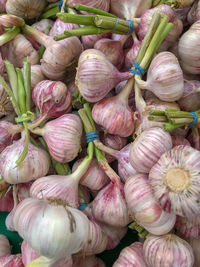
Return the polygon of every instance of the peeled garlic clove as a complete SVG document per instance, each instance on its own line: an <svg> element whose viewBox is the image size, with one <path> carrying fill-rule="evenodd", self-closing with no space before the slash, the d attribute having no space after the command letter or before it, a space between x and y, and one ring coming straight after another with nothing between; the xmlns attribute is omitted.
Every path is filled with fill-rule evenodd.
<svg viewBox="0 0 200 267"><path fill-rule="evenodd" d="M178 61L176 57L172 53L168 52L162 52L156 55L151 63L147 73L147 81L145 82L141 80L136 79L138 85L143 89L147 89L154 93L159 99L165 101L169 102L173 102L178 100L182 97L184 90L184 86L183 73Z"/></svg>
<svg viewBox="0 0 200 267"><path fill-rule="evenodd" d="M168 212L172 212L178 215L185 217L193 217L200 214L199 198L200 190L200 179L199 175L200 171L200 151L197 150L189 146L180 145L180 146L175 147L162 155L156 164L151 168L149 175L149 181L152 187L155 196L157 200L163 209Z"/></svg>
<svg viewBox="0 0 200 267"><path fill-rule="evenodd" d="M37 1L25 0L7 0L6 7L6 9L7 13L8 13L21 17L25 19L32 19L38 17L43 10L46 4L46 1L44 0Z"/></svg>
<svg viewBox="0 0 200 267"><path fill-rule="evenodd" d="M24 148L25 144L25 135L23 135L21 139L15 142L11 145L5 148L0 155L0 172L4 179L6 181L11 184L25 183L29 181L34 180L47 174L50 166L50 160L47 152L29 143L27 155L23 162L16 168L16 162L21 154Z"/></svg>
<svg viewBox="0 0 200 267"><path fill-rule="evenodd" d="M34 103L42 116L46 116L46 118L57 117L58 117L69 111L71 107L72 99L70 92L68 90L67 86L63 83L59 81L54 81L44 80L40 82L34 87L32 94L32 98Z"/></svg>
<svg viewBox="0 0 200 267"><path fill-rule="evenodd" d="M106 267L106 266L102 260L94 255L90 256L89 256L82 258L78 258L80 257L73 256L73 267Z"/></svg>
<svg viewBox="0 0 200 267"><path fill-rule="evenodd" d="M183 266L192 267L194 263L194 257L193 253L192 248L187 242L177 236L173 234L168 234L166 235L160 236L156 236L150 235L148 236L144 243L144 254L146 262L149 267L170 266Z"/></svg>
<svg viewBox="0 0 200 267"><path fill-rule="evenodd" d="M152 189L148 181L148 178L146 174L137 174L132 176L126 181L124 189L127 205L131 213L138 222L148 231L153 234L159 235L168 233L174 226L176 219L176 215L165 212L160 206L154 197Z"/></svg>
<svg viewBox="0 0 200 267"><path fill-rule="evenodd" d="M139 172L144 173L149 173L150 170L159 159L163 153L164 153L172 148L172 142L171 137L169 133L164 131L162 128L157 127L153 127L142 132L135 140L131 145L130 150L130 162L133 168Z"/></svg>
<svg viewBox="0 0 200 267"><path fill-rule="evenodd" d="M54 37L56 35L62 34L65 30L70 30L75 29L80 27L76 24L68 23L66 23L59 19L56 19L56 20L52 26L52 27L48 35Z"/></svg>
<svg viewBox="0 0 200 267"><path fill-rule="evenodd" d="M11 247L7 238L5 235L0 234L0 257L10 254L11 254Z"/></svg>
<svg viewBox="0 0 200 267"><path fill-rule="evenodd" d="M71 208L61 202L34 199L28 198L19 203L14 213L13 218L14 227L21 237L40 255L53 259L58 260L69 255L76 253L82 249L88 237L89 229L89 222L86 216L79 210Z"/></svg>
<svg viewBox="0 0 200 267"><path fill-rule="evenodd" d="M0 266L4 267L8 266L17 267L24 267L22 260L22 258L21 254L12 255L10 254L8 255L7 255L0 257Z"/></svg>
<svg viewBox="0 0 200 267"><path fill-rule="evenodd" d="M136 242L122 249L118 258L113 265L113 267L123 267L127 266L142 267L147 267L147 265L145 262L143 252L143 244L139 242Z"/></svg>
<svg viewBox="0 0 200 267"><path fill-rule="evenodd" d="M99 190L107 184L108 184L109 180L109 179L105 173L101 168L98 163L96 159L92 159L92 160L89 167L87 171L82 177L80 180L80 184L81 184L87 187L92 190ZM72 170L73 173L78 167L83 160L84 159L80 159L74 163Z"/></svg>
<svg viewBox="0 0 200 267"><path fill-rule="evenodd" d="M191 146L190 142L185 138L183 136L179 135L173 135L175 136L171 136L172 140L172 147L179 146L177 145Z"/></svg>
<svg viewBox="0 0 200 267"><path fill-rule="evenodd" d="M41 134L44 138L48 146L49 151L53 158L59 162L65 163L74 160L80 150L81 146L82 128L82 124L80 119L77 115L71 114L65 114L54 120L47 122L44 127L40 130L38 134Z"/></svg>
<svg viewBox="0 0 200 267"><path fill-rule="evenodd" d="M199 238L200 236L200 215L198 215L190 218L180 217L182 216L177 216L177 219L175 227L178 231L180 233L186 238Z"/></svg>
<svg viewBox="0 0 200 267"><path fill-rule="evenodd" d="M108 93L110 91L120 82L124 80L127 80L132 77L132 74L128 72L120 73L115 66L108 61L103 53L98 50L94 49L86 49L81 55L79 59L78 67L76 75L76 84L82 96L88 101L93 103L98 101L104 98Z"/></svg>

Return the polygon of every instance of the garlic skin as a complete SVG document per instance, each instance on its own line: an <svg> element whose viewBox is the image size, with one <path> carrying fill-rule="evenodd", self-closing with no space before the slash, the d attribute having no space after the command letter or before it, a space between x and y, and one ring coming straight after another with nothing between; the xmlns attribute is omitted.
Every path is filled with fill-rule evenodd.
<svg viewBox="0 0 200 267"><path fill-rule="evenodd" d="M32 92L32 98L34 103L38 109L41 115L47 117L45 118L58 117L69 111L71 107L72 101L72 97L67 87L64 83L59 81L54 81L44 80L40 82L34 87L34 88Z"/></svg>
<svg viewBox="0 0 200 267"><path fill-rule="evenodd" d="M200 2L198 0L194 1L194 2L187 15L187 20L189 23L191 25L200 19Z"/></svg>
<svg viewBox="0 0 200 267"><path fill-rule="evenodd" d="M31 25L31 26L40 31L44 33L45 33L45 31L50 27L51 29L54 24L54 21L50 19L42 19L38 21Z"/></svg>
<svg viewBox="0 0 200 267"><path fill-rule="evenodd" d="M191 246L192 247L195 259L194 267L199 267L200 265L200 255L199 251L200 245L200 240L199 238L197 239L194 238L192 239L187 240L188 242Z"/></svg>
<svg viewBox="0 0 200 267"><path fill-rule="evenodd" d="M123 99L121 99L118 95L111 98L105 98L95 104L92 109L92 116L94 120L97 124L102 126L107 132L111 134L118 135L121 137L127 137L131 135L133 133L134 129L134 122L133 113L127 102Z"/></svg>
<svg viewBox="0 0 200 267"><path fill-rule="evenodd" d="M125 56L125 67L128 71L131 68L133 64L136 59L138 53L141 45L141 41L140 41L136 38L135 37L134 42L131 48L130 48Z"/></svg>
<svg viewBox="0 0 200 267"><path fill-rule="evenodd" d="M180 145L180 146L175 147L162 155L156 164L151 168L149 175L149 181L151 185L154 192L154 195L161 206L165 211L174 213L181 216L190 218L200 214L200 207L198 203L200 190L200 182L199 178L200 166L200 151L197 150L189 146ZM176 177L176 180L173 178Z"/></svg>
<svg viewBox="0 0 200 267"><path fill-rule="evenodd" d="M141 80L137 79L135 80L141 89L146 89L152 92L161 100L169 102L173 102L178 100L182 97L184 90L184 86L183 73L178 61L176 57L172 53L168 52L162 52L156 55L151 63L147 73L147 81L145 82Z"/></svg>
<svg viewBox="0 0 200 267"><path fill-rule="evenodd" d="M7 146L12 144L13 140L17 140L18 138L18 134L12 134L12 132L9 132L9 127L10 129L15 125L10 122L6 121L0 121L0 154Z"/></svg>
<svg viewBox="0 0 200 267"><path fill-rule="evenodd" d="M24 267L24 266L22 262L22 258L21 254L12 255L10 254L8 255L7 255L0 257L0 266L3 267L11 266L14 267Z"/></svg>
<svg viewBox="0 0 200 267"><path fill-rule="evenodd" d="M165 212L160 206L154 197L152 189L148 181L148 176L145 174L137 174L132 176L126 181L124 189L126 202L132 216L149 232L156 235L162 235L168 233L173 228L176 221L176 215Z"/></svg>
<svg viewBox="0 0 200 267"><path fill-rule="evenodd" d="M18 34L13 40L9 42L9 49L7 59L13 64L17 67L22 68L24 60L28 55L31 65L35 65L39 63L39 56L37 52L33 47L31 43L21 34Z"/></svg>
<svg viewBox="0 0 200 267"><path fill-rule="evenodd" d="M109 184L99 191L98 195L97 195L92 203L92 214L97 221L116 227L122 227L126 226L129 222L129 218L123 190L124 190L123 185L119 180L117 183L110 182Z"/></svg>
<svg viewBox="0 0 200 267"><path fill-rule="evenodd" d="M200 20L199 20L193 24L181 37L179 41L178 50L179 53L181 66L183 70L191 74L200 74L200 62L198 56L200 52L199 43L200 45L200 39L199 35L200 29Z"/></svg>
<svg viewBox="0 0 200 267"><path fill-rule="evenodd" d="M109 11L110 7L110 0L82 0L81 3L81 4L91 6L96 8L101 9L105 11ZM72 6L76 4L80 3L80 0L68 0L67 4L70 6L72 5Z"/></svg>
<svg viewBox="0 0 200 267"><path fill-rule="evenodd" d="M78 67L76 75L76 79L75 82L82 96L88 101L93 103L97 102L102 99L120 82L124 80L127 80L132 77L132 74L128 72L120 73L115 66L110 63L106 58L104 54L100 51L95 49L86 49L81 55L79 59Z"/></svg>
<svg viewBox="0 0 200 267"><path fill-rule="evenodd" d="M22 163L16 168L16 162L21 154L24 148L25 144L25 135L22 135L22 138L11 145L5 148L0 155L0 172L4 179L6 181L11 184L25 183L43 176L47 175L50 165L50 160L47 152L29 143L28 148L28 152L26 157Z"/></svg>
<svg viewBox="0 0 200 267"><path fill-rule="evenodd" d="M157 127L153 127L151 128L146 130L141 133L134 141L131 145L130 150L129 158L132 166L136 171L143 173L149 173L150 170L159 159L163 153L164 153L172 148L172 140L170 134L162 129L162 128Z"/></svg>
<svg viewBox="0 0 200 267"><path fill-rule="evenodd" d="M81 36L81 40L85 50L87 49L94 48L94 46L97 41L102 39L103 38L110 38L111 34L112 33L106 33L106 34L90 35Z"/></svg>
<svg viewBox="0 0 200 267"><path fill-rule="evenodd" d="M14 206L14 204L12 190L9 190L1 200L0 203L0 211L4 211L11 212Z"/></svg>
<svg viewBox="0 0 200 267"><path fill-rule="evenodd" d="M18 184L17 195L17 199L18 197L19 202L25 199L30 197L30 188L32 184L32 182L30 182L26 183Z"/></svg>
<svg viewBox="0 0 200 267"><path fill-rule="evenodd" d="M13 112L13 107L11 102L5 90L1 84L0 86L0 118L1 118L6 115L12 114Z"/></svg>
<svg viewBox="0 0 200 267"><path fill-rule="evenodd" d="M159 236L149 235L146 240L145 240L143 249L144 251L144 256L148 266L150 267L169 266L192 267L194 263L194 257L193 253L192 248L186 241L173 234L166 234L168 235Z"/></svg>
<svg viewBox="0 0 200 267"><path fill-rule="evenodd" d="M101 168L98 163L96 159L92 159L92 160L88 169L85 174L84 174L80 180L80 184L81 184L87 187L92 190L99 190L107 184L108 184L109 180L109 179L105 173ZM80 159L76 161L73 166L72 171L73 172L77 169L80 164L84 159Z"/></svg>
<svg viewBox="0 0 200 267"><path fill-rule="evenodd" d="M38 83L46 79L45 78L45 77L42 72L41 65L31 65L31 89L33 90Z"/></svg>
<svg viewBox="0 0 200 267"><path fill-rule="evenodd" d="M181 109L182 110L190 112L196 111L196 110L200 109L200 103L199 105L200 99L200 91L199 93L200 87L200 81L192 80L188 81L184 84L184 91L183 96L179 99L178 103Z"/></svg>
<svg viewBox="0 0 200 267"><path fill-rule="evenodd" d="M7 238L5 235L0 234L0 257L10 254L11 254L11 247Z"/></svg>
<svg viewBox="0 0 200 267"><path fill-rule="evenodd" d="M60 204L52 201L41 200L29 198L19 203L13 215L13 223L16 230L23 239L40 255L53 259L58 260L62 258L75 253L81 250L87 240L89 231L89 223L87 217L81 211Z"/></svg>
<svg viewBox="0 0 200 267"><path fill-rule="evenodd" d="M172 140L172 147L174 147L180 145L187 146L191 146L190 142L185 138L183 136L179 135L173 135L175 136L171 136Z"/></svg>
<svg viewBox="0 0 200 267"><path fill-rule="evenodd" d="M45 8L46 2L45 0L35 1L34 2L30 0L7 0L6 7L6 12L23 18L26 19L31 19L35 18L40 15L40 14L43 10Z"/></svg>
<svg viewBox="0 0 200 267"><path fill-rule="evenodd" d="M94 255L90 256L89 256L82 258L78 258L80 257L73 256L73 267L106 267L106 266L102 260Z"/></svg>
<svg viewBox="0 0 200 267"><path fill-rule="evenodd" d="M200 236L200 215L198 215L190 218L180 217L182 216L177 216L176 224L175 227L178 231L180 233L186 238L199 238Z"/></svg>
<svg viewBox="0 0 200 267"><path fill-rule="evenodd" d="M56 20L53 24L51 29L48 35L54 37L56 35L62 34L65 30L70 30L79 28L79 26L77 24L67 23L64 22L59 19L56 19Z"/></svg>
<svg viewBox="0 0 200 267"><path fill-rule="evenodd" d="M122 249L118 258L113 265L113 267L123 267L127 266L142 267L147 267L147 266L144 259L143 250L143 244L139 242L135 242L128 246Z"/></svg>
<svg viewBox="0 0 200 267"><path fill-rule="evenodd" d="M54 120L47 122L44 127L40 129L39 134L42 135L48 145L49 151L53 158L59 162L66 163L72 161L78 154L80 150L81 146L82 128L82 124L80 119L77 115L71 114L65 114Z"/></svg>

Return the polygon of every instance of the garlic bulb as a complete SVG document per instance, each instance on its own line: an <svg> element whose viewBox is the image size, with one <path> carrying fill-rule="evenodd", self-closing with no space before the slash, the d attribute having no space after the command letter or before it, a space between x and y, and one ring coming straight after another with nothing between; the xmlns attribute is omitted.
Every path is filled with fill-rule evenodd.
<svg viewBox="0 0 200 267"><path fill-rule="evenodd" d="M128 72L121 73L107 60L105 56L101 51L94 49L86 49L81 55L79 59L78 67L76 75L76 84L82 96L88 101L93 103L98 101L104 98L108 93L108 92L112 90L115 85L124 80L127 80L132 77L132 74Z"/></svg>
<svg viewBox="0 0 200 267"><path fill-rule="evenodd" d="M41 135L45 140L48 146L49 151L53 158L59 162L65 163L74 160L80 150L81 146L82 128L82 124L80 119L77 115L71 114L65 114L54 120L47 122L43 128L34 129L34 133Z"/></svg>
<svg viewBox="0 0 200 267"><path fill-rule="evenodd" d="M59 81L54 81L44 80L40 82L34 87L34 88L32 92L32 98L34 103L38 109L38 110L42 116L45 116L45 118L58 117L69 111L71 107L72 99L70 92L68 90L67 86L63 83Z"/></svg>
<svg viewBox="0 0 200 267"><path fill-rule="evenodd" d="M24 60L28 55L31 65L34 65L39 63L39 56L37 52L33 47L31 43L21 34L18 34L9 44L9 48L8 55L7 59L13 64L17 67L22 68Z"/></svg>
<svg viewBox="0 0 200 267"><path fill-rule="evenodd" d="M21 17L25 19L32 19L38 17L43 10L46 4L46 0L35 1L27 0L7 0L6 7L6 9L7 13L8 13Z"/></svg>
<svg viewBox="0 0 200 267"><path fill-rule="evenodd" d="M141 89L146 89L151 91L161 100L169 102L177 101L182 97L184 89L183 73L178 61L176 57L172 53L168 52L162 52L155 56L151 63L147 73L147 81L145 82L137 78L136 79L137 83Z"/></svg>
<svg viewBox="0 0 200 267"><path fill-rule="evenodd" d="M182 110L191 112L200 109L200 103L199 105L200 99L200 81L192 80L188 81L184 84L184 91L183 96L179 99L178 103L181 109Z"/></svg>
<svg viewBox="0 0 200 267"><path fill-rule="evenodd" d="M130 162L133 168L137 171L143 173L149 173L150 170L153 166L159 159L163 153L164 153L172 148L172 142L171 137L169 133L164 131L162 128L156 127L152 127L142 132L135 140L131 145L130 150Z"/></svg>
<svg viewBox="0 0 200 267"><path fill-rule="evenodd" d="M10 254L11 254L11 247L8 240L6 236L1 234L0 237L0 257Z"/></svg>
<svg viewBox="0 0 200 267"><path fill-rule="evenodd" d="M174 226L177 217L173 214L168 213L163 210L162 209L154 198L152 189L148 181L148 178L146 174L137 174L132 176L126 181L124 189L127 205L130 211L132 216L148 231L153 234L160 235L168 233Z"/></svg>
<svg viewBox="0 0 200 267"><path fill-rule="evenodd" d="M53 24L54 26L54 21L49 19L44 19L40 20L36 22L33 24L32 23L32 27L33 27L41 32L45 33L45 32L48 28L52 28Z"/></svg>
<svg viewBox="0 0 200 267"><path fill-rule="evenodd" d="M199 174L200 170L200 151L197 150L189 146L180 145L180 146L175 147L162 155L156 164L151 168L149 175L149 180L153 190L155 196L162 208L168 212L172 212L178 215L185 217L193 217L200 214L200 207L198 203L199 202L200 184Z"/></svg>
<svg viewBox="0 0 200 267"><path fill-rule="evenodd" d="M0 121L0 154L7 146L12 144L13 140L17 140L19 136L17 135L19 134L15 134L14 126L15 125L7 121ZM13 132L12 134L12 130L13 128Z"/></svg>
<svg viewBox="0 0 200 267"><path fill-rule="evenodd" d="M178 51L179 53L181 66L183 69L185 71L192 74L200 74L200 62L198 58L198 56L200 52L200 44L199 46L200 40L200 34L199 36L200 28L200 20L199 20L193 24L181 37L179 41Z"/></svg>
<svg viewBox="0 0 200 267"><path fill-rule="evenodd" d="M199 237L198 239L192 238L194 239L189 239L188 242L191 246L192 247L195 259L194 267L199 267L200 265L200 255L199 251L200 245L200 241Z"/></svg>
<svg viewBox="0 0 200 267"><path fill-rule="evenodd" d="M82 0L81 3L81 4L91 6L96 8L101 9L105 11L109 11L110 7L110 0ZM68 0L67 4L70 6L70 5L74 5L80 3L80 0Z"/></svg>
<svg viewBox="0 0 200 267"><path fill-rule="evenodd" d="M161 236L156 236L150 235L148 236L144 243L144 256L148 266L151 267L167 266L192 267L194 263L194 257L192 249L190 245L185 241L177 236L173 234L169 234Z"/></svg>
<svg viewBox="0 0 200 267"><path fill-rule="evenodd" d="M14 206L14 204L12 190L9 190L4 196L1 200L0 203L0 211L4 211L11 212Z"/></svg>
<svg viewBox="0 0 200 267"><path fill-rule="evenodd" d="M106 267L106 266L102 260L94 255L90 256L80 258L75 256L73 256L73 267Z"/></svg>
<svg viewBox="0 0 200 267"><path fill-rule="evenodd" d="M186 238L199 238L200 236L200 215L198 215L190 218L180 217L182 216L177 216L177 219L175 227L178 231L180 233Z"/></svg>
<svg viewBox="0 0 200 267"><path fill-rule="evenodd" d="M85 50L86 49L94 48L95 43L99 40L103 38L109 38L111 35L111 33L106 33L106 34L90 35L81 36L81 40Z"/></svg>
<svg viewBox="0 0 200 267"><path fill-rule="evenodd" d="M130 0L124 0L123 2L119 0L111 0L111 12L121 18L126 19L132 19L135 17L140 17L144 11L150 8L151 8L152 2L151 0L147 0L143 1L139 0L134 1L134 5L133 2Z"/></svg>
<svg viewBox="0 0 200 267"><path fill-rule="evenodd" d="M147 267L147 266L144 259L143 250L143 244L139 242L134 242L136 243L133 243L129 246L126 247L122 249L118 258L113 265L113 267L123 267L127 266L142 267Z"/></svg>
<svg viewBox="0 0 200 267"><path fill-rule="evenodd" d="M82 177L80 180L80 184L81 184L87 187L92 190L99 190L107 184L108 184L109 180L107 176L103 170L101 168L98 163L96 159L92 159L92 160L89 167L87 171ZM83 160L84 159L79 159L79 160L75 162L73 166L72 171L73 172L76 170Z"/></svg>
<svg viewBox="0 0 200 267"><path fill-rule="evenodd" d="M173 135L175 136L171 136L172 140L172 147L178 146L179 145L190 146L190 143L187 139L180 135Z"/></svg>
<svg viewBox="0 0 200 267"><path fill-rule="evenodd" d="M13 217L13 223L16 230L23 239L40 255L57 260L80 251L87 240L89 231L89 222L86 216L78 210L68 207L61 202L57 204L56 201L50 201L28 198L19 203L19 204L15 210Z"/></svg>
<svg viewBox="0 0 200 267"><path fill-rule="evenodd" d="M14 267L24 267L22 260L22 258L21 254L19 254L13 255L10 254L0 257L0 266L3 267L11 266Z"/></svg>
<svg viewBox="0 0 200 267"><path fill-rule="evenodd" d="M7 182L12 184L25 183L29 181L34 180L47 174L50 166L50 160L47 152L29 143L27 155L23 162L16 168L16 160L18 160L19 156L22 152L24 148L25 144L25 134L23 133L21 139L15 142L11 145L5 148L0 155L0 172L1 174Z"/></svg>
<svg viewBox="0 0 200 267"><path fill-rule="evenodd" d="M70 30L75 29L80 27L77 24L67 23L64 22L59 19L56 19L56 20L52 26L52 27L48 35L54 37L56 35L62 34L65 30Z"/></svg>

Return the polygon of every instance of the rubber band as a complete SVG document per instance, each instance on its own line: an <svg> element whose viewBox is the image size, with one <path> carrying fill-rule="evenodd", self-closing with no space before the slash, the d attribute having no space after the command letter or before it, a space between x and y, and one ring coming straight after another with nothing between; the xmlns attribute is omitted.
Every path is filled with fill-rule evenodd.
<svg viewBox="0 0 200 267"><path fill-rule="evenodd" d="M191 112L189 113L193 116L193 120L189 125L189 127L191 127L195 125L196 125L196 124L198 120L198 116L196 112Z"/></svg>
<svg viewBox="0 0 200 267"><path fill-rule="evenodd" d="M60 13L62 8L63 2L63 0L61 0L58 2L58 7ZM68 11L66 7L64 7L64 10L67 14Z"/></svg>
<svg viewBox="0 0 200 267"><path fill-rule="evenodd" d="M116 20L115 24L111 32L113 32L116 28L119 22L119 17L117 17Z"/></svg>
<svg viewBox="0 0 200 267"><path fill-rule="evenodd" d="M18 122L18 124L23 125L23 124L22 120L21 122ZM21 118L22 116L23 115L18 115L18 118Z"/></svg>
<svg viewBox="0 0 200 267"><path fill-rule="evenodd" d="M133 65L133 67L137 68L135 69L130 69L129 72L135 74L142 76L144 76L145 72L145 71L141 66L140 68L139 64L135 61Z"/></svg>
<svg viewBox="0 0 200 267"><path fill-rule="evenodd" d="M80 203L78 209L82 211L83 210L86 208L87 208L87 203Z"/></svg>
<svg viewBox="0 0 200 267"><path fill-rule="evenodd" d="M86 133L86 136L87 144L97 139L99 139L99 136L97 132L88 132L90 133Z"/></svg>
<svg viewBox="0 0 200 267"><path fill-rule="evenodd" d="M133 33L134 29L134 22L131 20L126 20L129 24L129 28L127 34L127 35L131 35L129 34Z"/></svg>
<svg viewBox="0 0 200 267"><path fill-rule="evenodd" d="M34 113L33 113L29 111L27 111L27 113L20 115L19 114L17 118L15 118L15 120L18 124L23 125L24 122L30 123L34 120L35 116Z"/></svg>

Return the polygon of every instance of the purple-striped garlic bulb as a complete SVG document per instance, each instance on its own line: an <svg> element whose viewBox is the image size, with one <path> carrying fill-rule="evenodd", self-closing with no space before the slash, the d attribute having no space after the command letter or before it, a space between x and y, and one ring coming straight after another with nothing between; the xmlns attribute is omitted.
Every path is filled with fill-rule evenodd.
<svg viewBox="0 0 200 267"><path fill-rule="evenodd" d="M17 254L13 255L10 254L0 257L0 266L3 267L11 266L14 267L24 267L24 265L22 261L22 257L21 254Z"/></svg>
<svg viewBox="0 0 200 267"><path fill-rule="evenodd" d="M126 146L128 140L126 139L128 138L117 136L119 135L112 135L108 133L105 133L101 132L100 135L100 141L106 146L116 150L120 150L124 147ZM116 158L108 154L105 154L106 158L109 163L113 162L115 159Z"/></svg>
<svg viewBox="0 0 200 267"><path fill-rule="evenodd" d="M103 52L106 57L117 69L121 69L124 63L124 54L123 47L125 43L128 38L126 35L124 38L119 41L117 41L110 39L103 38L97 41L94 46L94 49L96 49L102 52Z"/></svg>
<svg viewBox="0 0 200 267"><path fill-rule="evenodd" d="M81 40L85 50L88 49L94 48L95 43L99 40L103 38L110 38L111 34L112 33L104 33L106 34L90 35L86 35L81 37Z"/></svg>
<svg viewBox="0 0 200 267"><path fill-rule="evenodd" d="M81 4L93 7L104 10L105 11L109 11L110 7L110 0L81 0ZM72 6L76 4L80 3L80 0L68 0L67 4L70 6Z"/></svg>
<svg viewBox="0 0 200 267"><path fill-rule="evenodd" d="M135 242L128 246L122 249L118 258L113 265L113 267L123 267L127 266L142 267L147 267L147 265L145 262L143 251L143 243L137 242Z"/></svg>
<svg viewBox="0 0 200 267"><path fill-rule="evenodd" d="M102 189L100 190L95 198L92 203L92 214L97 221L116 227L125 227L129 222L129 216L124 194L124 186L120 181L119 177L115 178L111 177L110 178L114 180L112 181Z"/></svg>
<svg viewBox="0 0 200 267"><path fill-rule="evenodd" d="M173 135L175 136L171 136L172 140L172 147L174 147L180 145L187 146L191 146L190 143L187 139L180 135Z"/></svg>
<svg viewBox="0 0 200 267"><path fill-rule="evenodd" d="M142 132L134 141L131 145L130 150L130 162L133 168L137 171L143 173L149 173L150 170L159 159L162 155L164 153L172 148L172 140L170 134L159 127L152 127Z"/></svg>
<svg viewBox="0 0 200 267"><path fill-rule="evenodd" d="M160 13L162 17L166 15L169 17L169 22L173 23L173 27L170 31L166 37L164 43L165 41L166 50L177 40L182 32L183 28L183 25L181 20L177 18L174 11L173 10L169 5L162 4L158 6L147 10L142 14L139 25L137 29L137 33L140 40L143 40L147 32L149 26L152 19L152 17L155 12L159 12Z"/></svg>
<svg viewBox="0 0 200 267"><path fill-rule="evenodd" d="M163 154L155 165L151 168L149 175L149 180L157 200L163 209L168 212L172 212L176 214L181 216L190 218L200 214L199 198L200 190L200 151L197 150L189 146L180 145L170 150Z"/></svg>
<svg viewBox="0 0 200 267"><path fill-rule="evenodd" d="M107 60L105 56L101 51L94 49L86 49L81 55L79 59L78 67L76 75L76 84L82 96L88 101L93 103L98 101L102 99L120 82L124 80L127 80L132 77L132 74L128 72L122 72L124 73L119 72L115 66Z"/></svg>
<svg viewBox="0 0 200 267"><path fill-rule="evenodd" d="M52 27L48 35L54 37L56 35L62 34L65 30L70 30L75 29L80 27L76 24L68 23L66 23L59 19L56 19L56 20L52 26Z"/></svg>
<svg viewBox="0 0 200 267"><path fill-rule="evenodd" d="M73 256L73 267L106 267L106 266L102 260L94 255L91 256L83 257L80 258L80 257Z"/></svg>
<svg viewBox="0 0 200 267"><path fill-rule="evenodd" d="M7 57L8 60L17 67L22 68L23 66L24 60L28 55L31 65L34 65L39 63L39 56L37 52L33 47L31 43L21 34L18 34L9 44L9 49Z"/></svg>
<svg viewBox="0 0 200 267"><path fill-rule="evenodd" d="M199 61L200 45L200 20L199 20L193 24L181 37L179 41L178 51L179 53L181 66L184 71L193 74L200 74L200 59Z"/></svg>
<svg viewBox="0 0 200 267"><path fill-rule="evenodd" d="M27 20L28 19L32 19L38 17L45 7L46 5L46 0L34 1L34 2L30 0L23 1L19 0L7 0L6 7L6 12L23 18Z"/></svg>
<svg viewBox="0 0 200 267"><path fill-rule="evenodd" d="M13 140L15 140L19 139L19 135L16 132L16 131L18 128L19 127L14 127L16 126L12 123L7 121L0 121L0 154L7 146L12 144Z"/></svg>
<svg viewBox="0 0 200 267"><path fill-rule="evenodd" d="M140 88L149 90L155 94L159 99L164 101L171 102L179 100L182 96L184 91L184 87L183 72L176 57L172 53L168 52L162 52L155 56L151 63L147 73L147 82L137 78L136 81Z"/></svg>
<svg viewBox="0 0 200 267"><path fill-rule="evenodd" d="M125 57L125 67L128 71L131 68L136 58L139 51L141 45L141 41L138 40L135 34L134 37L134 42L132 46L128 51Z"/></svg>
<svg viewBox="0 0 200 267"><path fill-rule="evenodd" d="M177 216L177 218L176 222L175 227L178 231L181 234L186 238L199 238L200 236L200 216L198 213L198 215L188 218L183 217L181 216Z"/></svg>
<svg viewBox="0 0 200 267"><path fill-rule="evenodd" d="M77 115L71 114L65 114L54 120L47 122L43 128L36 128L32 131L39 135L43 136L48 146L49 151L53 158L59 162L65 163L74 160L80 150L81 146L82 128L82 124L80 119Z"/></svg>
<svg viewBox="0 0 200 267"><path fill-rule="evenodd" d="M200 241L199 237L198 239L193 238L186 241L188 241L188 242L191 246L192 247L195 259L195 262L193 267L199 267L200 265Z"/></svg>
<svg viewBox="0 0 200 267"><path fill-rule="evenodd" d="M45 32L48 28L52 28L53 24L54 26L54 21L49 19L43 19L39 21L38 21L31 25L33 27L41 32L45 33Z"/></svg>
<svg viewBox="0 0 200 267"><path fill-rule="evenodd" d="M140 17L144 11L152 7L152 2L149 0L144 1L140 0L138 0L134 1L134 5L132 1L133 0L124 0L123 2L119 0L111 0L111 12L121 18L126 19L132 19L135 17Z"/></svg>
<svg viewBox="0 0 200 267"><path fill-rule="evenodd" d="M69 111L71 107L72 101L72 97L67 87L63 82L59 81L54 81L44 80L40 82L34 87L34 88L32 92L32 98L34 103L38 109L39 113L40 111L40 116L46 118L58 117Z"/></svg>
<svg viewBox="0 0 200 267"><path fill-rule="evenodd" d="M133 39L131 35L130 35L128 39L126 41L124 45L124 49L131 48L131 47L133 44ZM119 41L123 38L124 38L124 36L120 34L118 34L112 33L111 38L112 40Z"/></svg>
<svg viewBox="0 0 200 267"><path fill-rule="evenodd" d="M0 234L0 257L10 254L11 254L11 247L7 238L5 235Z"/></svg>
<svg viewBox="0 0 200 267"><path fill-rule="evenodd" d="M80 184L81 184L87 187L92 190L99 190L107 184L108 184L109 180L107 176L103 170L101 168L98 163L96 159L92 159L92 160L88 169L85 174L84 174L80 180ZM73 166L72 171L73 172L75 171L84 159L83 158L76 161Z"/></svg>
<svg viewBox="0 0 200 267"><path fill-rule="evenodd" d="M132 176L126 181L124 189L127 205L130 211L132 216L149 232L156 235L162 235L168 233L173 228L176 221L176 217L175 214L169 213L164 211L160 206L153 195L153 191L149 183L147 174L137 174Z"/></svg>
<svg viewBox="0 0 200 267"><path fill-rule="evenodd" d="M11 184L25 183L43 176L47 175L50 165L50 160L47 152L33 145L29 141L27 155L23 162L22 161L18 167L16 167L16 162L21 154L24 148L26 140L24 131L21 138L21 139L15 142L11 145L6 147L0 154L0 172L4 179L6 181Z"/></svg>
<svg viewBox="0 0 200 267"><path fill-rule="evenodd" d="M159 236L149 235L146 240L145 240L143 249L144 251L144 255L147 265L150 267L166 266L193 267L194 261L194 255L192 249L192 247L184 240L173 234L166 234L168 235Z"/></svg>
<svg viewBox="0 0 200 267"><path fill-rule="evenodd" d="M192 80L185 82L184 85L184 89L183 96L179 99L178 103L181 109L182 110L190 112L196 111L196 110L200 109L200 81Z"/></svg>

